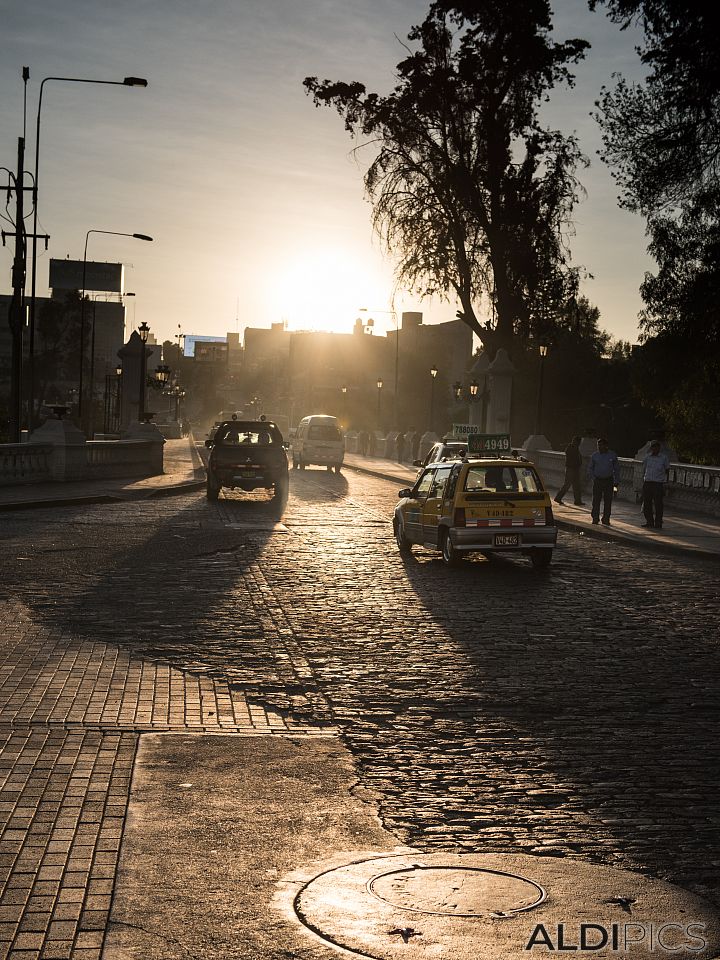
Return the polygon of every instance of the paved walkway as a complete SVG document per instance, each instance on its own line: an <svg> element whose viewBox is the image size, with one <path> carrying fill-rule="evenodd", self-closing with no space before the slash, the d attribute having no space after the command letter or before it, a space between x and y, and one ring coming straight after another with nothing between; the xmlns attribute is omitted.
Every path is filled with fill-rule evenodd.
<svg viewBox="0 0 720 960"><path fill-rule="evenodd" d="M166 440L164 447L164 474L137 480L118 478L61 482L28 483L4 486L0 486L0 511L25 508L108 502L122 500L141 499L204 486L205 471L194 444L189 438Z"/></svg>
<svg viewBox="0 0 720 960"><path fill-rule="evenodd" d="M589 503L582 507L566 504L560 505L553 503L554 514L560 528L576 530L584 534L609 540L624 540L645 548L714 556L720 559L720 518L689 512L680 514L673 508L665 515L662 530L649 531L642 528L644 518L639 505L618 498L613 504L610 527L592 525ZM404 486L410 484L417 475L417 468L380 458L363 457L356 454L347 454L345 458L346 466L393 480Z"/></svg>

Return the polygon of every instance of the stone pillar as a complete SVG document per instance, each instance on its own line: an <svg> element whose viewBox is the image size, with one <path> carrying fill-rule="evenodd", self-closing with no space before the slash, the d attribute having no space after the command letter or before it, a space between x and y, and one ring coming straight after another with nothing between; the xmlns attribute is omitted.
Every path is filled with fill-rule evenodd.
<svg viewBox="0 0 720 960"><path fill-rule="evenodd" d="M500 348L487 371L490 391L487 420L486 432L490 434L510 434L510 419L512 392L512 379L515 369L505 349Z"/></svg>
<svg viewBox="0 0 720 960"><path fill-rule="evenodd" d="M152 443L151 452L148 462L149 475L158 475L164 473L163 460L163 447L166 440L156 425L150 422L144 423L132 421L123 435L123 439L148 441Z"/></svg>
<svg viewBox="0 0 720 960"><path fill-rule="evenodd" d="M87 469L87 448L85 436L69 419L48 419L43 425L31 433L29 443L39 443L52 445L51 475L54 480L63 481L84 479Z"/></svg>
<svg viewBox="0 0 720 960"><path fill-rule="evenodd" d="M128 341L118 352L122 365L120 427L121 432L126 431L133 421L137 422L139 418L139 413L141 390L141 382L143 374L147 375L147 371L150 365L148 359L154 352L154 348L143 343L141 338L137 331L133 331ZM145 349L145 362L143 371L142 354Z"/></svg>

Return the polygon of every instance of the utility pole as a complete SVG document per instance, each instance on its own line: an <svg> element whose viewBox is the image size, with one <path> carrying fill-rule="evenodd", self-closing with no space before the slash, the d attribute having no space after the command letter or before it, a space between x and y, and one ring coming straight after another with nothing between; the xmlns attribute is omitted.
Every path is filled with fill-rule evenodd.
<svg viewBox="0 0 720 960"><path fill-rule="evenodd" d="M10 178L7 186L8 192L15 189L16 199L15 232L11 233L2 232L3 246L6 236L13 236L15 240L15 253L12 269L12 284L13 292L8 313L8 320L11 333L11 387L9 421L11 442L20 443L22 414L23 318L24 294L26 260L26 249L24 229L24 192L23 188L24 170L24 137L18 138L18 151L17 170L14 178Z"/></svg>
<svg viewBox="0 0 720 960"><path fill-rule="evenodd" d="M25 285L27 253L27 235L24 228L24 191L34 191L33 186L24 186L24 160L25 140L22 136L18 141L18 152L17 169L14 176L10 173L7 185L1 185L0 189L6 189L9 195L13 190L16 196L15 231L1 231L3 246L7 237L15 237L15 253L12 270L12 282L13 292L8 313L8 320L11 333L11 392L9 417L11 441L16 443L20 442L23 401L22 376L23 368L24 289ZM28 409L29 426L34 411ZM37 235L45 240L47 250L48 235Z"/></svg>

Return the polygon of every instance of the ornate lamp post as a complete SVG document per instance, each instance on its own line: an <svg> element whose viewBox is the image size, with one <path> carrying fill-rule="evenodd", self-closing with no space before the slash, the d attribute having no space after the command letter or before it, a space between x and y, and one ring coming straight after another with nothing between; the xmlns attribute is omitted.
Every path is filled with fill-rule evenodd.
<svg viewBox="0 0 720 960"><path fill-rule="evenodd" d="M379 377L377 380L377 428L380 429L381 417L381 403L383 384L383 379Z"/></svg>
<svg viewBox="0 0 720 960"><path fill-rule="evenodd" d="M147 356L146 349L150 328L144 320L138 328L138 332L142 343L140 363L140 383L138 413L138 421L143 422L145 415L145 390Z"/></svg>

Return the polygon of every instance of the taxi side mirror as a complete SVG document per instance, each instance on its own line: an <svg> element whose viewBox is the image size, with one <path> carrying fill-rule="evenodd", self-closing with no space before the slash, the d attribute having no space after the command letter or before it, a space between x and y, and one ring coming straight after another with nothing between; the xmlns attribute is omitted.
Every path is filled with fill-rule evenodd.
<svg viewBox="0 0 720 960"><path fill-rule="evenodd" d="M412 488L402 488L398 493L398 498L407 498L412 496Z"/></svg>
<svg viewBox="0 0 720 960"><path fill-rule="evenodd" d="M423 461L417 459L412 461L412 465L416 467L419 467L423 466Z"/></svg>

